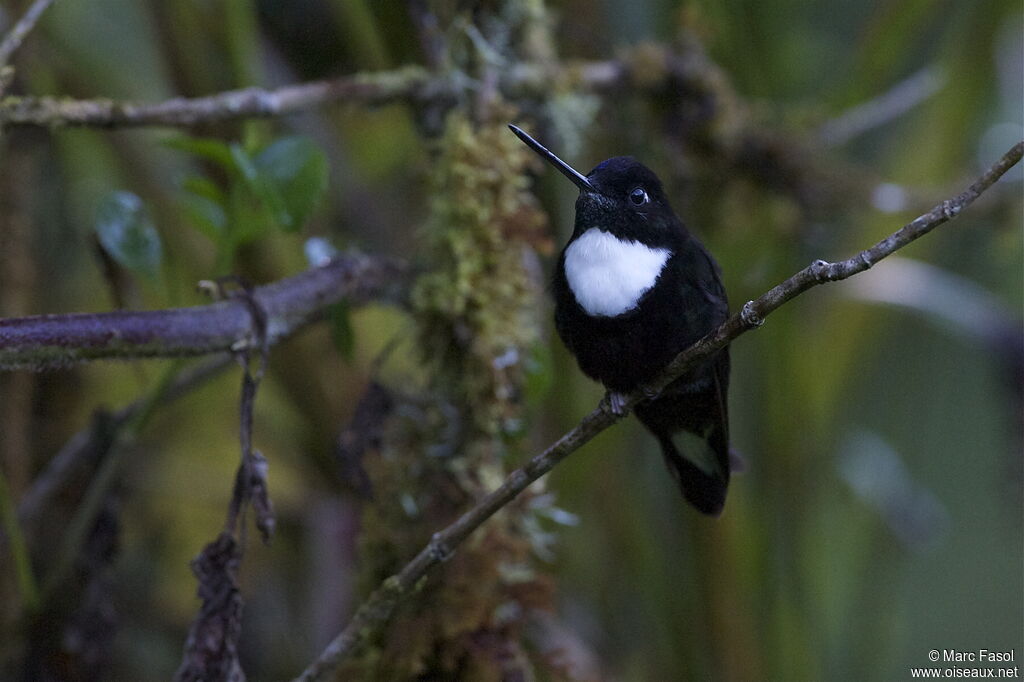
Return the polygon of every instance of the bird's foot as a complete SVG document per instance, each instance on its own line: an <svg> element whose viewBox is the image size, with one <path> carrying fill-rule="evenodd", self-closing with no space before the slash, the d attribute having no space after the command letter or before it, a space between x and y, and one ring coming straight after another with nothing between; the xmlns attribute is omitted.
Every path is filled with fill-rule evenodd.
<svg viewBox="0 0 1024 682"><path fill-rule="evenodd" d="M622 417L626 415L628 411L627 405L626 405L628 397L626 394L613 391L608 391L601 402L601 408L616 417Z"/></svg>
<svg viewBox="0 0 1024 682"><path fill-rule="evenodd" d="M652 388L645 384L640 387L644 400L651 400L658 397L661 393L661 390Z"/></svg>

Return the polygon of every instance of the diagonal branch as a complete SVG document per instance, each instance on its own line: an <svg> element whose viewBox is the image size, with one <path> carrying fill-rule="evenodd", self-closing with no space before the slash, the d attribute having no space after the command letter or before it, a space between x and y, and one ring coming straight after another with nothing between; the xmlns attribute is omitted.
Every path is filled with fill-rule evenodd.
<svg viewBox="0 0 1024 682"><path fill-rule="evenodd" d="M38 370L63 366L82 361L104 358L173 357L242 350L254 344L252 319L246 303L236 298L203 306L152 311L85 313L0 319L0 371L23 368ZM326 265L254 290L253 297L267 313L267 338L271 345L313 319L327 306L344 299L359 301L391 291L402 268L396 260L352 253L339 256Z"/></svg>
<svg viewBox="0 0 1024 682"><path fill-rule="evenodd" d="M828 121L819 128L817 135L825 147L839 146L864 133L884 125L902 116L940 91L948 83L948 77L939 67L932 65L922 69L885 92L844 112L837 117Z"/></svg>
<svg viewBox="0 0 1024 682"><path fill-rule="evenodd" d="M34 27L45 10L52 4L54 0L36 0L5 36L0 44L0 69L6 66L13 54L20 46L26 36Z"/></svg>
<svg viewBox="0 0 1024 682"><path fill-rule="evenodd" d="M1024 142L1019 142L963 193L938 205L871 247L846 260L832 263L817 260L753 301L747 302L740 311L675 358L658 379L630 394L621 413L613 414L604 401L571 430L521 468L512 472L501 486L486 496L449 526L434 535L429 543L399 573L388 578L367 598L348 624L328 645L318 658L297 678L296 682L311 682L324 679L388 622L399 604L420 582L433 567L450 557L455 548L490 517L573 452L620 419L639 402L659 391L681 374L708 358L742 334L762 324L766 316L785 303L814 286L851 277L958 215L1007 171L1019 162L1024 154Z"/></svg>
<svg viewBox="0 0 1024 682"><path fill-rule="evenodd" d="M80 467L86 464L96 464L105 454L117 433L143 414L151 402L146 398L141 398L111 413L98 412L89 426L72 436L46 466L20 500L17 509L18 522L27 527L32 526L55 497L62 492L68 481ZM233 364L235 359L230 355L221 355L210 359L180 372L160 396L161 402L171 402L203 384ZM0 535L0 553L4 548L5 537Z"/></svg>

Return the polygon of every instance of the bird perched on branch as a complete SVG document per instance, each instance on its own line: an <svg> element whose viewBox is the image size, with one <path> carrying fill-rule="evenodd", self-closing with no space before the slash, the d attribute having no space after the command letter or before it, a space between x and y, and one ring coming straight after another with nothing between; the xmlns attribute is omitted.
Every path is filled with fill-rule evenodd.
<svg viewBox="0 0 1024 682"><path fill-rule="evenodd" d="M631 157L611 157L583 176L519 128L511 124L514 133L579 187L573 235L561 254L554 276L555 320L558 333L586 375L605 384L612 410L622 410L623 396L655 378L675 356L727 319L728 304L717 263L675 214L655 173ZM727 397L729 357L727 348L670 383L659 395L635 405L636 416L659 441L665 460L687 501L704 514L719 515L723 509L730 473Z"/></svg>

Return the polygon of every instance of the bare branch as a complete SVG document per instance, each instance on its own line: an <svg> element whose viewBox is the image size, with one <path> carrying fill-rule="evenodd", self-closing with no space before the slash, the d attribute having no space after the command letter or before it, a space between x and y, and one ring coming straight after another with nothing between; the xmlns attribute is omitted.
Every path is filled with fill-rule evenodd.
<svg viewBox="0 0 1024 682"><path fill-rule="evenodd" d="M25 368L37 370L64 366L78 362L103 358L174 357L243 350L255 343L252 320L247 304L237 298L202 306L152 311L66 314L0 319L0 370ZM358 301L390 291L401 268L397 261L352 253L341 255L326 265L254 290L253 297L267 313L267 335L270 345L315 318L326 306L344 299Z"/></svg>
<svg viewBox="0 0 1024 682"><path fill-rule="evenodd" d="M399 573L388 578L367 598L348 624L296 680L306 682L324 679L386 624L403 598L414 589L433 567L450 557L456 547L489 518L565 458L621 418L607 409L607 398L575 427L521 468L512 472L501 486L486 496L453 523L433 536L430 542ZM762 324L766 316L785 303L814 286L851 277L958 215L1008 170L1019 162L1024 152L1024 142L1019 142L963 193L942 203L871 247L846 260L833 263L818 260L743 307L723 324L677 356L658 379L627 396L623 416L639 402L658 392L677 377L723 348L740 335Z"/></svg>
<svg viewBox="0 0 1024 682"><path fill-rule="evenodd" d="M13 54L20 46L26 36L34 27L45 10L52 4L54 0L36 0L6 35L0 45L0 71L9 61Z"/></svg>
<svg viewBox="0 0 1024 682"><path fill-rule="evenodd" d="M401 268L396 262L354 254L341 255L326 265L274 284L254 289L253 301L235 300L198 308L182 309L189 315L178 315L181 311L49 316L0 320L0 369L20 367L51 367L93 357L111 357L110 353L77 355L74 344L108 336L125 341L127 328L145 329L147 324L154 324L154 335L168 334L171 339L202 333L202 326L208 323L211 337L215 336L235 351L259 340L252 338L251 305L273 306L274 312L268 306L267 343L273 343L293 332L312 319L322 308L343 298L359 301L388 290ZM111 414L99 413L91 425L71 438L29 489L18 506L18 520L24 526L30 526L76 471L89 462L98 463L106 456L119 432L153 406L152 398L143 398ZM230 365L234 357L225 355L179 373L158 396L160 402L172 400L200 385ZM233 318L234 313L225 309L224 305L239 305L246 324L234 342L230 341L230 326L219 317ZM0 552L5 548L8 537L0 532ZM177 327L185 322L193 326L186 331ZM15 334L9 330L21 327Z"/></svg>

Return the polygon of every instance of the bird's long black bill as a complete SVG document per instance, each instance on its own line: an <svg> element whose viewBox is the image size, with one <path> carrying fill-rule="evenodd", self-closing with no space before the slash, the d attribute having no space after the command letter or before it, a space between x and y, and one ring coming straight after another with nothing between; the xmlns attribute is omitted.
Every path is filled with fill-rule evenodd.
<svg viewBox="0 0 1024 682"><path fill-rule="evenodd" d="M550 163L582 190L592 192L597 191L586 177L577 171L554 154L521 129L513 124L509 124L509 128L528 146Z"/></svg>

